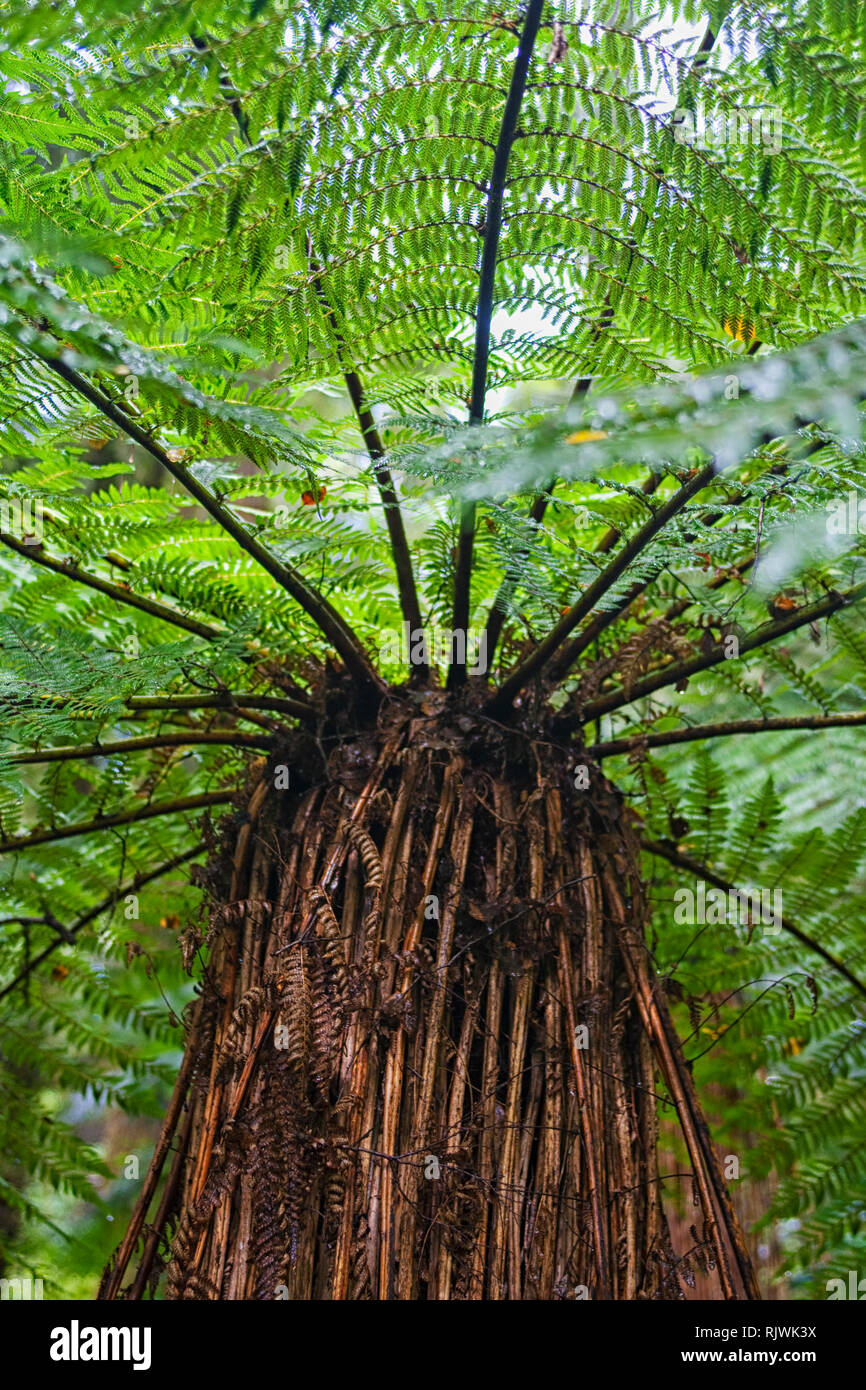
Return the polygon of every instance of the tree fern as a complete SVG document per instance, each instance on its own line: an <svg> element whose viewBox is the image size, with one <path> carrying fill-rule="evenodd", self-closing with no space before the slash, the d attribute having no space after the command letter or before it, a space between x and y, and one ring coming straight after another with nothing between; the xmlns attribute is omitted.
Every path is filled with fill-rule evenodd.
<svg viewBox="0 0 866 1390"><path fill-rule="evenodd" d="M223 1053L246 1047L250 1066L280 989L302 1002L311 1029L256 1092L263 1126L255 1202L276 1201L293 1249L307 1159L284 1173L267 1134L303 1134L307 1061L317 1058L318 1105L330 1082L320 1039L392 971L374 952L397 931L378 897L389 801L426 815L405 723L438 719L429 767L456 736L495 782L487 733L555 751L557 769L586 766L643 844L652 960L683 1041L684 1067L657 1083L670 1100L691 1062L719 1144L749 1145L743 1179L772 1182L765 1217L782 1235L791 1293L809 1293L862 1252L861 1047L866 960L859 900L866 827L855 790L864 720L864 541L848 504L862 486L866 287L863 7L826 0L554 6L531 0L517 16L437 1L186 5L4 4L0 154L0 434L6 507L0 540L5 599L0 617L0 843L4 888L0 1085L9 1099L2 1202L50 1223L44 1184L88 1201L114 1170L44 1105L41 1086L154 1117L199 1015L185 964L205 980L232 910L228 846L255 817L217 825L266 770L288 769L304 795L353 782L377 739L400 776L355 802L356 829L321 819L329 873L302 884L309 909L295 940L328 944L251 989ZM460 884L477 870L461 789L445 850L428 826L405 848L404 877L427 836L455 871L454 940L411 936L399 969L471 970L477 927L499 909ZM783 923L679 924L672 903L702 876L736 890L782 888ZM538 751L537 784L477 794L505 840L480 856L535 913L548 897L506 845L512 792L531 816L554 785ZM465 642L406 663L386 640L405 629L485 634L486 670L470 676ZM201 1209L237 1176L229 1132L209 1188L212 1135L205 1126L197 1195ZM335 984L335 951L353 895L365 898L351 986ZM337 1287L352 1287L364 1230L327 1227ZM374 1010L376 1028L410 1031L396 978ZM437 1288L473 1288L459 1242L434 1272ZM470 970L449 1042L456 1057L476 1026ZM180 1289L195 1221L186 1213L165 1287ZM452 1054L422 1104L462 1095ZM134 1297L170 1252L150 1245ZM259 1289L278 1256L260 1233ZM687 1134L683 1162L712 1161ZM644 977L621 941L633 994ZM366 1277L384 1298L385 1258ZM301 832L282 825L284 864ZM599 1288L611 1276L597 1238ZM4 519L36 516L38 534Z"/></svg>

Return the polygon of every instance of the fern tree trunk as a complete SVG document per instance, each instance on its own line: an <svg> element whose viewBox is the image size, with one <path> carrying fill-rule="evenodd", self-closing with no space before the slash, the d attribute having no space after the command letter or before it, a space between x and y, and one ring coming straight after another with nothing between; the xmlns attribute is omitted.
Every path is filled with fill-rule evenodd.
<svg viewBox="0 0 866 1390"><path fill-rule="evenodd" d="M121 1250L104 1277L102 1297L140 1297L166 1270L166 1297L177 1299L437 1299L666 1298L682 1296L663 1212L656 1153L659 1080L677 1110L693 1166L705 1242L724 1297L757 1296L742 1240L643 939L644 909L636 841L615 792L595 768L581 790L564 749L443 708L428 713L342 745L331 757L325 785L283 789L286 767L294 784L309 752L292 745L259 768L209 865L209 960L191 1020L185 1062L145 1193ZM159 1149L173 1154L154 1218L142 1224L159 1175ZM147 1232L134 1281L123 1290L123 1271L141 1232Z"/></svg>

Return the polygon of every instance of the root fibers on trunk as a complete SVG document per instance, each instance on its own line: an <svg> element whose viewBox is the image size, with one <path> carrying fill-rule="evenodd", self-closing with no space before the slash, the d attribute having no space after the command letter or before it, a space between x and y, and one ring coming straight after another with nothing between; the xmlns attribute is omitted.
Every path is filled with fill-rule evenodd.
<svg viewBox="0 0 866 1390"><path fill-rule="evenodd" d="M754 1280L701 1112L643 941L644 910L636 848L617 796L595 768L584 790L565 750L479 720L441 716L399 721L379 737L347 743L332 757L325 784L284 791L273 761L260 767L243 811L230 824L212 870L208 968L191 1016L185 1063L146 1189L123 1246L105 1275L101 1297L117 1297L170 1143L174 1146L161 1200L128 1295L139 1298L166 1266L166 1297L179 1299L428 1299L677 1298L681 1291L664 1219L656 1164L658 1076L682 1126L703 1214L702 1246L726 1297L755 1297Z"/></svg>

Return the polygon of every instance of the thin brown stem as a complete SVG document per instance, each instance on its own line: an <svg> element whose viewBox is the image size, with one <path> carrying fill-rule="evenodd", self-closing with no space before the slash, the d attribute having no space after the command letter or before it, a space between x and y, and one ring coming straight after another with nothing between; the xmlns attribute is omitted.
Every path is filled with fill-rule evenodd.
<svg viewBox="0 0 866 1390"><path fill-rule="evenodd" d="M489 670L505 618L507 605L517 584L521 565L525 562L527 551L521 551L512 570L507 574L492 604L487 624L487 657ZM716 32L708 25L686 75L687 79L705 65L716 40ZM607 289L601 314L594 328L590 344L590 350L597 345L613 318L612 286ZM590 376L581 376L575 383L569 402L569 408L579 404L591 390L594 379ZM529 518L540 525L555 484L555 480L533 503ZM608 553L621 538L621 532L616 526L610 526L595 548L595 553ZM562 669L567 670L599 632L592 631L581 645L581 637L575 639L572 654L562 661ZM655 471L649 474L642 485L644 495L653 495L664 475ZM623 278L623 286L627 282L634 260L637 242L632 247ZM635 587L627 601L607 621L618 615L643 590L644 586Z"/></svg>
<svg viewBox="0 0 866 1390"><path fill-rule="evenodd" d="M374 423L372 413L366 405L362 386L356 370L345 370L344 379L357 416L363 439L372 462L387 525L400 596L403 619L410 625L410 634L422 631L423 624L410 552L399 502L390 470L382 461L385 457L385 449ZM414 668L419 675L427 674L427 663L418 662Z"/></svg>
<svg viewBox="0 0 866 1390"><path fill-rule="evenodd" d="M682 1048L652 970L645 945L625 921L625 914L617 913L620 944L637 1005L677 1111L677 1115L692 1164L696 1184L703 1207L706 1227L713 1243L724 1297L758 1299L760 1295L736 1215L724 1182L719 1161L700 1107L693 1078L682 1054ZM737 1288L730 1262L729 1249L734 1255L741 1281L741 1291ZM608 879L606 886L610 898L615 904L620 900L616 886Z"/></svg>
<svg viewBox="0 0 866 1390"><path fill-rule="evenodd" d="M134 737L107 743L94 743L87 745L55 747L31 752L0 755L0 759L16 765L29 765L127 754L151 749L200 745L215 745L267 751L272 745L273 739L237 732L192 731L179 733L166 733L150 736Z"/></svg>
<svg viewBox="0 0 866 1390"><path fill-rule="evenodd" d="M0 854L15 853L41 845L107 829L136 823L162 815L179 814L228 803L235 794L232 788L169 801L153 803L133 811L125 811L106 816L97 817L88 821L36 831L26 836L0 841Z"/></svg>
<svg viewBox="0 0 866 1390"><path fill-rule="evenodd" d="M187 616L161 603L136 594L126 586L115 584L83 570L74 559L59 560L47 554L41 546L31 546L18 541L6 533L0 533L0 543L29 561L63 577L84 585L105 595L114 601L133 608L187 631L208 641L222 640L227 634Z"/></svg>
<svg viewBox="0 0 866 1390"><path fill-rule="evenodd" d="M135 1276L127 1294L128 1301L136 1301L142 1298L167 1221L177 1198L195 1112L193 1106L188 1104L186 1117L180 1137L176 1147L170 1170L153 1221L149 1226L142 1253Z"/></svg>
<svg viewBox="0 0 866 1390"><path fill-rule="evenodd" d="M347 667L365 689L380 691L383 687L357 637L347 623L324 597L306 583L299 573L272 554L179 462L174 459L139 425L114 402L59 358L43 357L43 363L164 467L212 518L299 604L341 656Z"/></svg>
<svg viewBox="0 0 866 1390"><path fill-rule="evenodd" d="M205 850L206 846L203 841L193 848L169 859L152 870L136 875L124 885L119 887L80 917L41 952L30 960L26 968L0 991L0 1000L12 992L17 986L25 981L33 971L59 947L67 942L70 937L74 938L87 925L112 908L119 899L136 892L142 887L187 862Z"/></svg>
<svg viewBox="0 0 866 1390"><path fill-rule="evenodd" d="M303 702L279 697L253 695L242 692L226 691L211 695L203 694L170 696L130 697L124 702L131 711L222 709L241 716L244 710L268 710L295 716L302 719L309 718L313 711L313 707Z"/></svg>
<svg viewBox="0 0 866 1390"><path fill-rule="evenodd" d="M195 1019L185 1050L183 1059L144 1182L126 1232L112 1264L106 1269L98 1295L99 1300L111 1301L117 1297L125 1271L141 1232L149 1205L156 1191L164 1162L178 1123L191 1077L196 1050L194 1044L201 1016L201 1000L196 1005Z"/></svg>
<svg viewBox="0 0 866 1390"><path fill-rule="evenodd" d="M642 553L658 533L688 502L715 477L715 465L709 464L700 470L661 506L626 544L611 563L602 571L556 626L526 659L511 672L489 705L488 712L495 718L509 709L515 697L527 682L538 674L573 630L595 607L631 562Z"/></svg>
<svg viewBox="0 0 866 1390"><path fill-rule="evenodd" d="M729 568L716 575L707 583L706 588L711 591L717 590L735 578L743 576L750 568L754 561L754 552L737 562ZM690 608L698 601L694 596L690 596L674 601L662 615L665 622L672 623Z"/></svg>
<svg viewBox="0 0 866 1390"><path fill-rule="evenodd" d="M470 412L470 423L480 424L484 417L494 298L494 286L501 227L503 199L510 153L514 141L530 63L543 11L543 0L529 0L526 11L496 146L486 204L476 317ZM473 501L461 506L455 577L452 629L456 633L465 633L469 624L472 568L476 509ZM466 644L464 640L462 661L452 663L449 673L449 685L456 688L466 682Z"/></svg>
<svg viewBox="0 0 866 1390"><path fill-rule="evenodd" d="M611 525L594 548L594 553L600 554L609 552L622 537L622 529ZM651 496L656 492L664 476L664 471L656 471L649 474L641 486L641 491L644 496Z"/></svg>
<svg viewBox="0 0 866 1390"><path fill-rule="evenodd" d="M410 633L421 630L423 626L413 568L401 510L390 470L384 462L386 452L365 397L358 372L345 362L346 352L344 339L338 327L336 313L328 298L322 282L322 268L312 256L312 246L309 242L308 253L311 267L316 273L314 286L336 345L346 385L366 448L373 465L388 530L400 597L402 617L410 626ZM416 669L419 675L426 673L428 665L419 663Z"/></svg>
<svg viewBox="0 0 866 1390"><path fill-rule="evenodd" d="M590 746L586 751L597 759L640 750L698 741L710 738L789 730L811 730L835 727L857 726L866 724L866 711L826 715L776 716L758 719L725 721L669 731L643 734L607 741Z"/></svg>
<svg viewBox="0 0 866 1390"><path fill-rule="evenodd" d="M657 672L633 683L628 692L619 688L585 706L581 713L566 717L558 724L561 733L611 712L668 686L679 684L700 672L711 668L727 659L724 644L711 653L669 664ZM866 581L841 593L834 591L823 599L790 612L784 617L763 625L739 640L739 654L758 649L776 639L866 598Z"/></svg>
<svg viewBox="0 0 866 1390"><path fill-rule="evenodd" d="M564 928L560 928L558 935L559 948L560 990L564 1002L570 1055L584 1143L584 1155L587 1166L589 1202L593 1226L595 1255L600 1297L606 1299L611 1297L609 1239L607 1224L601 1203L602 1184L598 1168L595 1138L593 1134L589 1083L581 1051L577 1044L577 1030L574 1003L575 991L568 940Z"/></svg>

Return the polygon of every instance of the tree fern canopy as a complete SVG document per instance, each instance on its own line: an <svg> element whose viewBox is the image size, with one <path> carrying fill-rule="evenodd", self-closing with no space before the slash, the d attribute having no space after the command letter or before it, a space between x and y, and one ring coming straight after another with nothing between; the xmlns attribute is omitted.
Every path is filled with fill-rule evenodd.
<svg viewBox="0 0 866 1390"><path fill-rule="evenodd" d="M723 1151L740 1155L740 1183L762 1195L763 1287L823 1298L827 1277L863 1267L866 924L863 914L866 535L866 7L853 0L530 1L509 8L435 0L48 3L0 0L0 457L0 714L0 1088L5 1119L0 1204L21 1214L0 1260L25 1269L57 1246L55 1295L88 1296L112 1243L103 1221L130 1208L116 1153L81 1136L106 1105L153 1119L176 1072L193 970L207 955L201 890L219 819L254 765L299 730L319 752L300 780L326 777L329 757L396 701L463 710L571 749L614 781L645 844L653 956ZM720 929L676 917L676 894L702 885L783 891L780 929L743 919ZM452 643L467 627L482 637L482 671ZM413 632L429 635L426 659L411 657ZM61 1229L77 1222L91 1255Z"/></svg>

